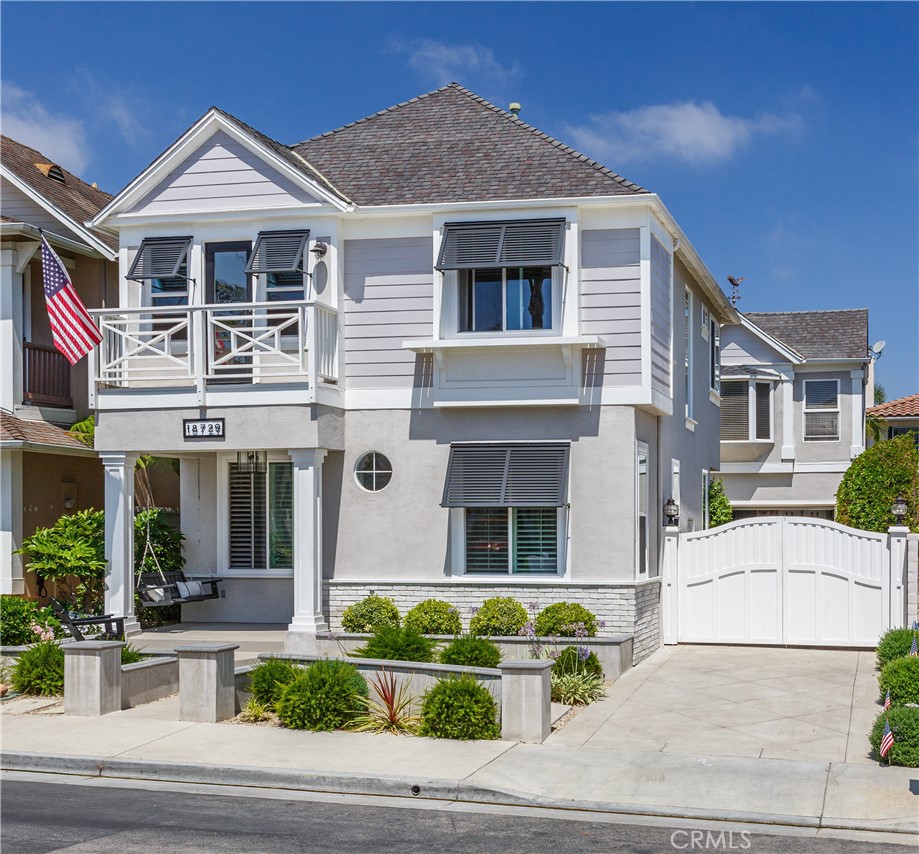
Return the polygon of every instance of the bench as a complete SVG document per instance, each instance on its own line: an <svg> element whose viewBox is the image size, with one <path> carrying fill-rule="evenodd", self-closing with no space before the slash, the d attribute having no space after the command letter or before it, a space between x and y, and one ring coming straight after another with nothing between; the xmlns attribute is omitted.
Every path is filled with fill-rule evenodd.
<svg viewBox="0 0 919 854"><path fill-rule="evenodd" d="M220 594L217 584L222 578L213 577L188 579L182 571L166 571L162 572L152 571L139 573L136 590L144 607L163 607L175 604L183 604L219 598Z"/></svg>
<svg viewBox="0 0 919 854"><path fill-rule="evenodd" d="M77 641L94 640L124 640L124 617L117 617L111 614L96 616L79 617L73 616L61 602L53 597L48 597L56 616L63 628L67 630L73 639ZM87 637L80 631L80 627L87 627L90 626L104 626L103 631L97 634L91 634Z"/></svg>

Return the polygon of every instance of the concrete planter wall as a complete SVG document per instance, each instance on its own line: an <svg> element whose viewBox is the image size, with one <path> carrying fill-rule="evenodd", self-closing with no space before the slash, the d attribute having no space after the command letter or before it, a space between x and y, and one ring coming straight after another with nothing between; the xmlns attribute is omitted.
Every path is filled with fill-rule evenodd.
<svg viewBox="0 0 919 854"><path fill-rule="evenodd" d="M121 708L126 709L163 698L179 692L179 670L178 659L173 657L158 656L134 664L122 665L121 698Z"/></svg>

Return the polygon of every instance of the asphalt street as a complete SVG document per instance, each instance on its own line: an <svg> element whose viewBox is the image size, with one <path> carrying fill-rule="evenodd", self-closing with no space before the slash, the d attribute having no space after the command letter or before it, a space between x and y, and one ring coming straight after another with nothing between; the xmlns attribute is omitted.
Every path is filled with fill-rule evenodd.
<svg viewBox="0 0 919 854"><path fill-rule="evenodd" d="M904 854L903 844L872 843L866 839L813 838L813 831L791 830L792 836L769 834L736 825L673 821L666 827L620 817L517 808L506 808L286 792L222 790L218 788L116 781L63 782L57 775L5 774L2 781L0 839L4 854L39 854L62 851L98 854L142 852L240 852L266 854L277 852L327 852L331 854L461 852L513 854L556 854L572 852L618 852L745 851L755 854L802 852L809 854Z"/></svg>

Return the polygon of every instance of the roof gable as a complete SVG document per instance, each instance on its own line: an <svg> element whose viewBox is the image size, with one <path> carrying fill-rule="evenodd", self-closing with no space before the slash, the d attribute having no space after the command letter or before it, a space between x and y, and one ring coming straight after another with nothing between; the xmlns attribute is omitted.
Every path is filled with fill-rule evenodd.
<svg viewBox="0 0 919 854"><path fill-rule="evenodd" d="M804 360L800 354L766 332L754 323L745 315L740 315L740 323L726 326L721 333L721 361L724 366L783 363L801 364Z"/></svg>
<svg viewBox="0 0 919 854"><path fill-rule="evenodd" d="M291 147L357 204L368 206L643 194L647 191L454 83Z"/></svg>
<svg viewBox="0 0 919 854"><path fill-rule="evenodd" d="M768 334L799 353L806 359L866 360L868 356L868 309L863 309L819 311L746 313L745 317Z"/></svg>

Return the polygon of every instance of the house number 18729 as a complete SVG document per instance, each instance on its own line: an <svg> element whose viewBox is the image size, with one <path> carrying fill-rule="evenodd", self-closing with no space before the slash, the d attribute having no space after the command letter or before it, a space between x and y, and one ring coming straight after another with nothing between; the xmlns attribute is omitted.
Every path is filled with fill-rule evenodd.
<svg viewBox="0 0 919 854"><path fill-rule="evenodd" d="M223 439L225 436L225 422L223 418L218 419L197 419L199 420L187 419L183 419L183 436L185 440L204 439Z"/></svg>

